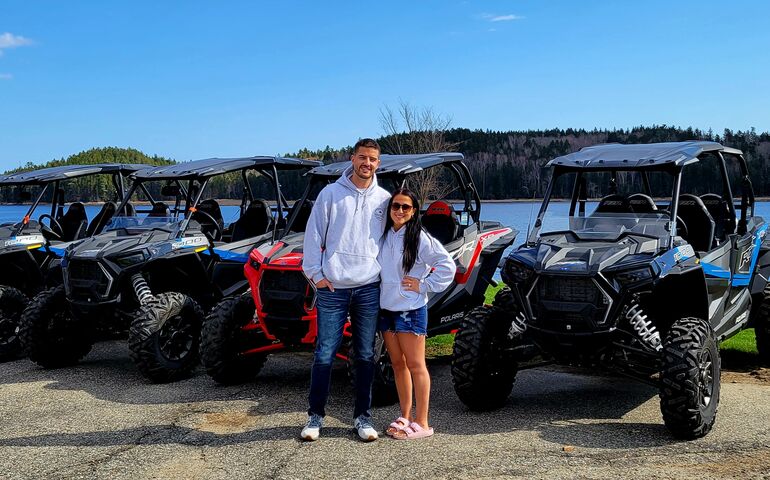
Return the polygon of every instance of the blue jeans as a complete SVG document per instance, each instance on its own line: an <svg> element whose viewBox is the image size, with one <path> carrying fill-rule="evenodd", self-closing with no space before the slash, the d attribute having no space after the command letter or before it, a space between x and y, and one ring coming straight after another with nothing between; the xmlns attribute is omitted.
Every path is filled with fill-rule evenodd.
<svg viewBox="0 0 770 480"><path fill-rule="evenodd" d="M359 287L345 289L337 288L333 292L328 289L319 289L317 295L317 337L311 374L308 414L314 414L325 416L325 409L330 389L332 365L343 338L343 329L349 314L353 333L355 392L354 419L361 415L371 416L372 385L375 371L374 347L379 307L379 281Z"/></svg>

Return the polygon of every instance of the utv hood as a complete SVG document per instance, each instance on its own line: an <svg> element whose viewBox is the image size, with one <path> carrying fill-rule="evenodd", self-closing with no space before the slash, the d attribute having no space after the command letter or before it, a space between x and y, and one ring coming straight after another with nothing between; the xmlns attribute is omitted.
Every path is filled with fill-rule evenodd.
<svg viewBox="0 0 770 480"><path fill-rule="evenodd" d="M121 256L145 249L153 250L153 254L173 250L175 245L186 238L175 240L171 238L172 234L164 231L155 230L137 235L128 236L110 232L81 241L68 250L68 258L89 259L117 256ZM202 238L203 246L207 245L206 239Z"/></svg>
<svg viewBox="0 0 770 480"><path fill-rule="evenodd" d="M570 233L542 236L534 251L534 271L567 274L571 273L593 275L608 268L625 264L637 263L644 259L651 259L659 250L659 241L655 239L635 236L624 236L612 242L590 240L582 240Z"/></svg>

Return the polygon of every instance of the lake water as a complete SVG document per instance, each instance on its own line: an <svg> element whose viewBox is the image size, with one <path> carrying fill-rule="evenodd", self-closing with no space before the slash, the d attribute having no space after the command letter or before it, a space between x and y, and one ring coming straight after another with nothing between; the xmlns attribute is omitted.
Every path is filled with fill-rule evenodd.
<svg viewBox="0 0 770 480"><path fill-rule="evenodd" d="M529 219L536 217L540 202L528 202L483 202L481 212L481 219L499 221L504 225L515 228L519 233L511 249L520 244L525 240ZM0 223L19 221L27 211L28 206L20 205L1 205L0 210ZM238 219L239 206L221 206L226 224ZM549 212L555 215L566 216L568 211L569 202L554 202L549 207ZM766 218L770 218L770 202L756 202L756 214ZM88 218L91 219L99 212L100 206L86 206ZM41 204L36 211L34 216L36 217L44 213L49 213L49 207ZM591 211L591 201L586 210Z"/></svg>

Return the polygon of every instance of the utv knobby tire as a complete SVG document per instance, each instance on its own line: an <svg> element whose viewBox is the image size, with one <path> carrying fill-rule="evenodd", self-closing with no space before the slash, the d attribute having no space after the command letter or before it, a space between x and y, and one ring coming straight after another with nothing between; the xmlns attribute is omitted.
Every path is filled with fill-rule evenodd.
<svg viewBox="0 0 770 480"><path fill-rule="evenodd" d="M390 406L398 402L398 394L395 381L395 376L390 357L385 346L382 332L377 331L375 339L374 352L374 361L375 365L374 376L372 386L372 405L376 407ZM352 340L348 352L348 371L351 381L355 386L355 351Z"/></svg>
<svg viewBox="0 0 770 480"><path fill-rule="evenodd" d="M660 402L664 423L676 438L693 439L702 437L710 431L715 423L720 393L720 360L718 346L714 332L708 322L698 318L686 317L675 321L667 334L663 344L663 366L660 379Z"/></svg>
<svg viewBox="0 0 770 480"><path fill-rule="evenodd" d="M200 332L203 319L203 311L191 297L177 292L168 292L158 294L146 304L141 306L129 329L129 342L130 356L142 374L154 383L164 383L178 380L189 376L197 364L199 355Z"/></svg>
<svg viewBox="0 0 770 480"><path fill-rule="evenodd" d="M29 300L22 292L15 288L8 286L0 286L0 363L18 358L21 353L21 346L19 336L19 329L21 315L28 304Z"/></svg>
<svg viewBox="0 0 770 480"><path fill-rule="evenodd" d="M201 361L208 375L221 384L229 385L242 383L253 379L262 368L267 358L267 353L244 355L240 354L246 350L271 344L262 333L243 332L242 328L251 322L255 314L255 305L250 291L237 296L226 298L214 307L204 321L201 336Z"/></svg>
<svg viewBox="0 0 770 480"><path fill-rule="evenodd" d="M757 351L758 350L760 361L763 365L770 365L770 284L765 287L763 294L763 299L756 319L754 323Z"/></svg>
<svg viewBox="0 0 770 480"><path fill-rule="evenodd" d="M517 361L505 351L512 346L512 342L508 337L508 331L512 316L518 311L518 307L509 289L503 289L497 295L493 306L485 306L474 308L465 316L455 337L451 370L455 392L463 403L472 410L485 411L501 407L510 395L518 370Z"/></svg>
<svg viewBox="0 0 770 480"><path fill-rule="evenodd" d="M34 297L23 313L20 322L20 339L23 352L34 362L45 368L55 368L74 365L90 351L94 342L94 330L89 320L76 318L70 311L63 286L58 286L43 291Z"/></svg>

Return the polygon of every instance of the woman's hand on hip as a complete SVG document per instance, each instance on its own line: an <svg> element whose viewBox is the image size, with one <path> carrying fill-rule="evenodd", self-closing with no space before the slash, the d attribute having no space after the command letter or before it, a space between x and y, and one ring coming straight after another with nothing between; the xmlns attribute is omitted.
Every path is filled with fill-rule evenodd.
<svg viewBox="0 0 770 480"><path fill-rule="evenodd" d="M405 276L402 281L402 287L406 290L415 292L420 293L420 282L416 277Z"/></svg>

